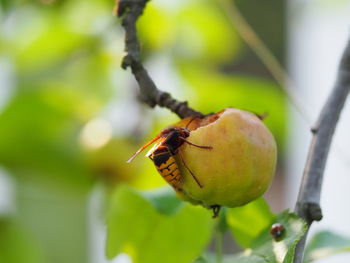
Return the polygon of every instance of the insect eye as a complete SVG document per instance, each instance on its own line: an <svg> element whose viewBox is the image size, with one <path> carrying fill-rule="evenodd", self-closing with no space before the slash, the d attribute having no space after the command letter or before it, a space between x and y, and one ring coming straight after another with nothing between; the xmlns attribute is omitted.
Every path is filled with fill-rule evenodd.
<svg viewBox="0 0 350 263"><path fill-rule="evenodd" d="M181 130L184 135L189 136L190 132L190 130L188 128L184 127L183 126L182 130Z"/></svg>
<svg viewBox="0 0 350 263"><path fill-rule="evenodd" d="M167 134L171 132L173 128L166 128L162 130L161 133L163 135Z"/></svg>

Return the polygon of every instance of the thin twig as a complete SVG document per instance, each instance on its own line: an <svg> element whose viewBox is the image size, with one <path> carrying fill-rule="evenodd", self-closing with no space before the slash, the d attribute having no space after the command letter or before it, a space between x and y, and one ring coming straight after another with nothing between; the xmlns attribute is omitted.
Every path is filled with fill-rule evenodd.
<svg viewBox="0 0 350 263"><path fill-rule="evenodd" d="M318 221L322 219L322 215L320 205L320 197L324 171L332 138L341 112L347 96L350 90L350 40L349 40L342 57L339 67L337 79L336 83L323 108L316 124L312 130L313 136L305 168L301 185L295 210L298 216L304 219L310 228L313 221ZM303 238L299 243L296 249L294 263L301 263L302 261L305 245L306 233Z"/></svg>
<svg viewBox="0 0 350 263"><path fill-rule="evenodd" d="M339 116L349 91L350 87L350 42L349 42L340 64L337 82L320 115L317 124L312 130L314 134L301 186L295 211L301 218L305 219L309 228L314 220L320 221L322 217L321 209L319 203L324 169L327 158L330 145ZM231 22L241 36L267 67L277 82L288 96L289 99L305 120L309 125L311 122L311 117L310 110L303 101L300 96L296 91L292 82L283 68L242 16L233 1L219 0L219 1ZM297 246L294 259L294 263L300 263L302 262L307 232Z"/></svg>
<svg viewBox="0 0 350 263"><path fill-rule="evenodd" d="M219 3L229 19L232 25L235 27L242 38L247 44L253 50L270 72L276 81L287 96L287 98L310 127L312 124L312 112L309 106L305 102L305 101L297 91L296 87L286 71L267 47L255 32L238 9L234 1L224 0L219 0ZM350 167L350 159L346 152L340 144L334 144L335 154L339 157L346 166Z"/></svg>
<svg viewBox="0 0 350 263"><path fill-rule="evenodd" d="M187 102L180 102L171 97L169 93L161 91L157 88L155 84L142 64L140 56L141 53L140 48L140 44L137 36L136 23L140 15L142 15L144 8L149 0L119 0L117 4L117 16L122 18L122 25L125 30L125 47L126 55L123 60L122 64L122 68L126 69L126 68L130 67L140 87L140 99L152 108L156 106L165 107L175 113L181 118L198 116L196 117L201 117L204 115L194 110L187 105Z"/></svg>
<svg viewBox="0 0 350 263"><path fill-rule="evenodd" d="M295 88L291 80L286 72L278 61L275 57L247 22L240 12L236 6L235 1L223 0L218 1L229 20L238 32L242 38L261 60L268 69L276 81L290 100L297 110L308 124L311 124L311 111L300 95Z"/></svg>

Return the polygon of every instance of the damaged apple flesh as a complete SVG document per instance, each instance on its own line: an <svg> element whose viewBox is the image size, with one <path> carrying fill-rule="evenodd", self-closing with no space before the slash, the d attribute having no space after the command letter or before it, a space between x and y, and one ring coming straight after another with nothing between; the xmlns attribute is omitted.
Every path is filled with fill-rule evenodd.
<svg viewBox="0 0 350 263"><path fill-rule="evenodd" d="M190 124L191 133L187 140L194 144L204 146L212 146L211 150L200 148L184 143L179 150L187 166L198 180L202 187L197 184L188 170L179 159L178 162L183 179L183 183L181 189L177 192L180 198L195 204L200 204L207 207L215 205L219 205L231 207L241 206L261 196L268 188L271 182L275 172L277 153L276 143L272 134L259 118L254 114L245 111L229 108L218 113L210 115L201 120L197 120Z"/></svg>

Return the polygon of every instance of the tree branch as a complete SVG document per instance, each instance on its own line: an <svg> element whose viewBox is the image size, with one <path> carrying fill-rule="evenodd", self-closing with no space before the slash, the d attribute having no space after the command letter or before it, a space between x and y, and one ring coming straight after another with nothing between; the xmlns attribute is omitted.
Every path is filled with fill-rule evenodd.
<svg viewBox="0 0 350 263"><path fill-rule="evenodd" d="M175 113L181 118L198 116L196 117L201 117L204 115L194 110L187 105L187 102L180 102L171 97L169 93L161 91L157 88L155 84L142 64L140 56L140 44L138 40L136 26L137 20L142 13L146 5L149 0L119 0L117 4L117 16L122 17L122 25L125 30L125 47L126 55L123 60L122 65L123 70L130 67L140 87L141 100L152 108L156 106L165 107Z"/></svg>
<svg viewBox="0 0 350 263"><path fill-rule="evenodd" d="M295 210L298 216L304 219L310 228L313 221L318 221L322 219L322 214L320 206L320 197L324 171L332 138L341 112L350 88L350 40L349 40L342 57L339 67L337 79L336 83L323 108L316 124L312 130L313 136L305 168L301 185ZM307 233L298 244L295 252L294 263L302 263L303 255Z"/></svg>

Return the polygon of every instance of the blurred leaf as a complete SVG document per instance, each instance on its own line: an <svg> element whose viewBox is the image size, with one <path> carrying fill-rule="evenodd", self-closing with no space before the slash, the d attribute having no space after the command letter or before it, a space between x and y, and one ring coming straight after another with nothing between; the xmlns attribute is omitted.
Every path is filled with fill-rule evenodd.
<svg viewBox="0 0 350 263"><path fill-rule="evenodd" d="M112 21L117 22L111 11L114 5L114 1L106 0L92 0L88 1L82 0L69 1L65 0L64 4L64 8L60 13L60 18L62 19L62 23L65 23L67 27L74 31L83 33L103 39L108 32L106 31L106 27L110 25ZM56 2L62 2L62 0L56 0Z"/></svg>
<svg viewBox="0 0 350 263"><path fill-rule="evenodd" d="M214 1L208 0L198 0L187 3L181 8L176 21L178 21L178 34L177 38L179 42L177 48L177 59L181 59L187 61L190 59L195 59L202 62L217 63L230 62L240 47L240 40L226 17L222 15L222 11Z"/></svg>
<svg viewBox="0 0 350 263"><path fill-rule="evenodd" d="M57 21L47 21L47 26L40 35L21 50L17 50L16 55L16 60L19 71L28 74L37 74L41 71L46 70L50 67L58 65L62 67L62 63L68 59L74 59L74 53L78 48L88 44L93 45L96 39L90 38L88 36L69 31L69 29L65 27ZM44 55L43 52L43 48L47 48ZM51 29L55 27L55 31ZM61 40L65 38L65 42Z"/></svg>
<svg viewBox="0 0 350 263"><path fill-rule="evenodd" d="M315 260L321 259L335 254L346 252L350 252L350 239L337 234L333 233L329 231L323 231L315 234L310 241L307 246L304 258L304 262L311 262Z"/></svg>
<svg viewBox="0 0 350 263"><path fill-rule="evenodd" d="M192 66L180 63L178 67L181 75L196 92L192 97L189 93L190 100L195 107L205 112L217 112L224 108L231 107L237 108L261 114L266 112L268 115L264 121L275 136L280 149L285 139L286 131L286 108L284 95L273 82L248 76L230 75L216 72L208 68L203 68L203 66Z"/></svg>
<svg viewBox="0 0 350 263"><path fill-rule="evenodd" d="M15 182L16 222L4 232L0 221L0 262L22 263L61 262L70 263L87 262L89 257L88 244L89 234L87 197L93 182L96 171L89 166L80 142L81 129L86 122L100 114L118 86L111 73L111 66L118 62L118 53L110 50L116 43L115 39L122 39L122 35L107 29L115 19L111 14L113 3L107 0L76 1L58 0L49 1L43 0L2 0L0 14L1 23L0 32L0 57L5 58L9 66L7 89L12 90L8 101L2 100L0 116L0 163L7 168ZM45 253L45 260L36 255L38 247ZM3 12L4 2L11 7L7 13ZM22 226L26 232L22 238Z"/></svg>
<svg viewBox="0 0 350 263"><path fill-rule="evenodd" d="M223 259L223 263L272 263L272 261L268 261L264 259L265 258L260 256L254 255L249 255L250 251L247 255L241 255L243 254L235 255L224 255ZM193 263L217 263L217 260L215 255L210 253L207 253L203 256L202 256L194 261Z"/></svg>
<svg viewBox="0 0 350 263"><path fill-rule="evenodd" d="M84 107L86 102L83 97L73 90L65 89L31 89L19 92L8 105L4 111L0 116L0 162L10 169L27 169L27 173L22 174L30 174L30 171L35 171L35 174L49 174L53 178L68 182L69 185L76 183L76 186L85 187L90 184L92 178L88 175L86 167L84 167L84 157L78 139L79 132L84 119L80 114Z"/></svg>
<svg viewBox="0 0 350 263"><path fill-rule="evenodd" d="M49 70L64 68L65 61L74 60L78 51L81 53L89 49L93 49L98 46L99 40L96 36L81 33L73 30L71 26L67 24L61 12L57 12L53 9L27 8L17 8L12 15L15 21L10 34L7 31L5 40L7 45L5 51L7 54L11 54L15 61L15 64L19 73L27 78L40 77L44 72Z"/></svg>
<svg viewBox="0 0 350 263"><path fill-rule="evenodd" d="M233 255L225 255L223 262L226 263L279 263L292 263L296 244L304 234L306 230L306 223L295 215L284 211L282 214L277 215L275 219L271 221L271 225L278 222L284 226L286 230L286 234L283 240L276 242L272 237L270 233L270 225L253 241L251 248L245 250L244 252ZM195 263L216 263L215 256L212 254L205 254L195 261Z"/></svg>
<svg viewBox="0 0 350 263"><path fill-rule="evenodd" d="M170 48L170 47L176 39L176 23L174 15L174 10L167 9L163 7L159 6L153 1L148 4L146 9L144 13L140 18L137 24L138 30L142 44L147 48L152 50L157 49L161 49Z"/></svg>
<svg viewBox="0 0 350 263"><path fill-rule="evenodd" d="M214 254L210 253L204 253L203 255L196 259L193 263L217 263L216 259Z"/></svg>
<svg viewBox="0 0 350 263"><path fill-rule="evenodd" d="M224 255L223 259L223 263L271 263L273 262L267 261L266 261L263 257L255 255L248 255L250 253L247 253L247 255L241 255L242 254L234 255ZM215 255L211 253L207 253L196 260L192 263L217 263L217 260Z"/></svg>
<svg viewBox="0 0 350 263"><path fill-rule="evenodd" d="M293 262L295 247L298 242L306 232L307 226L305 222L294 214L290 213L286 211L276 216L276 218L271 222L270 226L263 231L259 237L255 239L251 246L253 250L252 256L254 255L265 258L268 262L276 262L291 263ZM283 225L285 229L285 234L284 238L280 241L276 242L270 233L270 228L273 223L278 223Z"/></svg>
<svg viewBox="0 0 350 263"><path fill-rule="evenodd" d="M15 9L11 15L14 21L10 31L7 27L1 28L4 32L0 36L0 53L5 53L7 58L11 58L16 77L17 86L66 86L83 90L87 95L102 96L106 100L112 96L112 77L110 73L111 68L119 64L118 54L111 52L101 32L107 32L107 28L113 20L112 16L107 17L106 6L97 1L95 3L78 0L67 2L65 9L54 8L50 7L43 9L25 6ZM85 19L76 19L84 16Z"/></svg>
<svg viewBox="0 0 350 263"><path fill-rule="evenodd" d="M13 0L0 0L0 11L7 12L10 8L12 5Z"/></svg>
<svg viewBox="0 0 350 263"><path fill-rule="evenodd" d="M169 187L164 187L153 190L141 192L141 195L153 205L157 210L159 212L169 216L175 215L178 210L182 207L183 203L176 195L173 189Z"/></svg>
<svg viewBox="0 0 350 263"><path fill-rule="evenodd" d="M240 42L235 31L232 30L232 27L215 2L208 0L197 0L193 1L166 5L163 1L153 1L149 3L145 12L138 23L141 41L146 50L151 49L174 51L168 54L175 55L177 59L185 61L197 61L215 63L230 61L237 52L240 46Z"/></svg>
<svg viewBox="0 0 350 263"><path fill-rule="evenodd" d="M131 152L131 144L126 139L120 138L112 138L107 144L100 148L94 149L88 149L86 150L88 158L88 165L91 170L105 181L107 187L114 189L115 185L121 182L126 182L129 184L135 185L135 180L137 180L140 175L140 167L139 163L135 162L131 164L126 163L130 156Z"/></svg>
<svg viewBox="0 0 350 263"><path fill-rule="evenodd" d="M190 205L185 205L171 216L163 213L159 213L149 200L145 199L141 194L124 185L118 188L112 197L107 217L107 255L109 259L113 258L120 253L124 252L131 256L134 263L140 262L145 263L165 262L170 263L181 263L190 262L197 257L208 243L210 239L213 226L213 221L210 216L210 212L200 207L194 207Z"/></svg>
<svg viewBox="0 0 350 263"><path fill-rule="evenodd" d="M34 238L28 233L24 229L22 226L12 219L6 218L0 218L0 262L13 263L42 263L47 262L38 244Z"/></svg>
<svg viewBox="0 0 350 263"><path fill-rule="evenodd" d="M18 172L23 174L16 174L16 213L17 219L31 234L33 241L37 240L47 259L45 262L63 262L68 263L87 262L89 247L87 242L88 238L88 213L87 198L90 189L83 184L78 186L76 177L82 177L87 175L85 174L57 174L46 173L38 175L24 168L23 170ZM59 180L59 176L65 177L64 183ZM72 177L69 185L69 178L65 178L68 175Z"/></svg>
<svg viewBox="0 0 350 263"><path fill-rule="evenodd" d="M232 208L228 209L227 214L227 222L230 229L235 239L239 245L245 248L249 247L255 238L265 229L269 226L271 226L271 220L275 217L271 212L267 203L263 198L260 198L244 206L240 207Z"/></svg>

